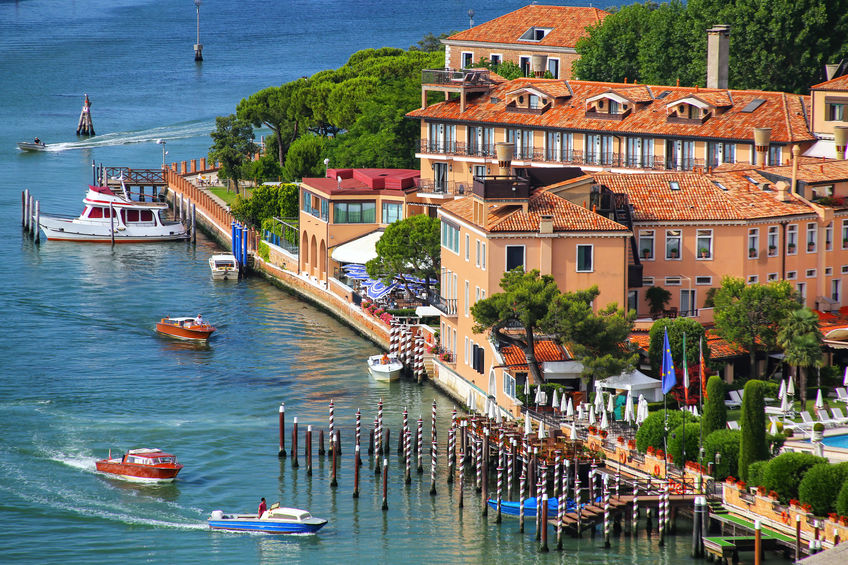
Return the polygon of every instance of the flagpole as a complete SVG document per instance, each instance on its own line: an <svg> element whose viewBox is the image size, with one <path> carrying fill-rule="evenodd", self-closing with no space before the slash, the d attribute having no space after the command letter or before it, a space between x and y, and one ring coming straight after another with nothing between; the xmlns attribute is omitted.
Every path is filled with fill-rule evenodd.
<svg viewBox="0 0 848 565"><path fill-rule="evenodd" d="M705 375L703 357L703 335L699 339L699 386L700 388L699 395L700 417L703 418L703 400L704 392L706 389L704 382ZM699 472L702 476L703 464L703 428L702 422L699 428L699 449L698 453L699 461ZM701 484L703 489L703 479L701 476Z"/></svg>
<svg viewBox="0 0 848 565"><path fill-rule="evenodd" d="M689 385L688 370L688 366L686 354L686 333L684 330L683 335L682 351L683 355L684 387L684 401L683 420L682 443L681 456L683 468L683 472L684 486L685 484L685 450L686 446L685 439L685 429L687 417L686 416L688 409L688 389Z"/></svg>

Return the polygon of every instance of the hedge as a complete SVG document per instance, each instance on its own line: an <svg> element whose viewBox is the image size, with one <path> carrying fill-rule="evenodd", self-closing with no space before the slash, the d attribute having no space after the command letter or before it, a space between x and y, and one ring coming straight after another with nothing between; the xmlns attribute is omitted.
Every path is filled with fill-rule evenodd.
<svg viewBox="0 0 848 565"><path fill-rule="evenodd" d="M752 486L760 486L763 484L762 479L763 472L769 463L769 461L762 460L764 461L756 461L750 464L748 468L748 484Z"/></svg>
<svg viewBox="0 0 848 565"><path fill-rule="evenodd" d="M844 516L848 516L848 479L843 484L837 496L836 505L836 510L837 514Z"/></svg>
<svg viewBox="0 0 848 565"><path fill-rule="evenodd" d="M732 430L724 429L722 430L716 430L704 438L705 460L705 464L709 463L714 461L716 453L720 453L721 457L720 463L715 466L714 477L717 480L723 480L729 476L737 476L739 450L741 434L741 430Z"/></svg>
<svg viewBox="0 0 848 565"><path fill-rule="evenodd" d="M742 434L739 450L738 475L744 481L749 483L748 467L753 461L767 460L769 456L769 450L766 438L765 420L764 383L759 380L750 380L745 384L740 425Z"/></svg>
<svg viewBox="0 0 848 565"><path fill-rule="evenodd" d="M707 382L707 396L704 402L703 410L703 414L701 422L703 427L704 435L708 435L714 431L726 428L727 420L727 409L724 403L724 394L725 396L724 384L719 376L711 376Z"/></svg>
<svg viewBox="0 0 848 565"><path fill-rule="evenodd" d="M664 409L650 413L649 415L639 428L636 434L636 443L637 449L641 452L646 452L648 447L652 447L656 449L665 450L664 439L664 421L666 413ZM668 427L670 431L683 423L684 412L679 410L668 410ZM694 421L697 419L690 414L687 418L687 422Z"/></svg>
<svg viewBox="0 0 848 565"><path fill-rule="evenodd" d="M804 476L798 487L799 501L810 505L813 513L818 516L824 516L836 510L837 497L848 476L848 463L842 463L833 465L828 463L820 463L809 469Z"/></svg>
<svg viewBox="0 0 848 565"><path fill-rule="evenodd" d="M696 422L690 422L688 417L685 426L685 438L686 442L685 451L685 461L693 461L698 462L698 453L700 445L700 424ZM684 463L683 452L683 437L684 425L682 423L670 433L668 440L668 453L673 456L673 461L682 466Z"/></svg>

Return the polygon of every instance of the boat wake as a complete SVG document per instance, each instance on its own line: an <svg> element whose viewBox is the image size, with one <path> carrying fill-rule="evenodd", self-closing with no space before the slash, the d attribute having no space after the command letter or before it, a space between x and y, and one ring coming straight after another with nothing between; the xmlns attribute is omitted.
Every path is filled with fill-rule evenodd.
<svg viewBox="0 0 848 565"><path fill-rule="evenodd" d="M111 146L125 145L143 143L154 143L160 139L167 141L190 138L207 135L216 128L214 122L206 121L193 121L169 126L163 126L144 130L115 132L76 141L66 142L48 142L44 151L55 152Z"/></svg>

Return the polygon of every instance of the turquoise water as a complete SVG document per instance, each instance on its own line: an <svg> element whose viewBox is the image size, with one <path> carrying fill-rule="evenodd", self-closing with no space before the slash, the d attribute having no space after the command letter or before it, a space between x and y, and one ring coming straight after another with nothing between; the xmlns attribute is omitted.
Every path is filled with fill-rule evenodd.
<svg viewBox="0 0 848 565"><path fill-rule="evenodd" d="M832 447L844 449L848 449L848 434L844 435L825 436L822 441L823 444Z"/></svg>
<svg viewBox="0 0 848 565"><path fill-rule="evenodd" d="M109 247L52 242L36 246L20 232L20 193L29 187L47 212L77 213L93 160L110 166L157 167L162 160L157 138L166 139L169 162L204 156L215 116L231 113L240 99L261 88L342 64L353 50L388 45L407 47L425 34L464 28L470 6L479 22L522 5L501 0L473 6L449 0L386 3L369 1L231 2L204 0L200 10L205 63L194 64L195 10L191 1L92 0L84 2L0 1L0 69L4 127L0 129L0 243L5 275L0 302L9 326L0 343L0 521L0 562L81 563L99 561L166 563L346 562L689 563L686 529L661 549L654 540L621 538L605 551L599 538L566 539L566 552L539 555L532 533L519 534L516 522L484 519L472 491L465 492L466 509L456 509L457 491L446 486L443 461L439 461L437 497L429 496L429 470L407 487L393 451L390 464L388 512L383 512L374 472L363 473L360 499L353 500L352 433L355 409L362 408L364 426L373 420L379 398L385 399L385 418L396 440L404 406L413 417L429 414L431 400L438 400L440 438L446 438L451 403L434 388L403 382L383 386L368 379L364 359L377 348L331 318L258 279L213 284L206 261L217 248L209 242ZM331 398L345 446L337 490L329 486L329 460L316 458L314 475L277 458L277 408L284 401L290 418L325 428ZM207 531L205 520L213 509L254 511L260 497L306 508L331 522L318 536L283 538ZM175 485L159 486L129 484L95 473L94 460L133 447L158 447L176 453L185 467ZM220 329L206 348L159 338L152 329L158 317L201 312ZM84 92L91 96L96 137L79 141L74 135ZM37 154L19 153L14 143L37 136L63 150Z"/></svg>

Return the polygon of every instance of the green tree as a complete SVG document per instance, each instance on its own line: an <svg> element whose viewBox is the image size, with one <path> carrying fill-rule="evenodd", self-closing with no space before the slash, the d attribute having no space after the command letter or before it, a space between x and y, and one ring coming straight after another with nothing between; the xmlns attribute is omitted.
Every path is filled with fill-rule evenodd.
<svg viewBox="0 0 848 565"><path fill-rule="evenodd" d="M706 29L711 26L700 28L693 26L688 6L677 0L662 4L650 14L646 31L642 36L639 46L638 59L643 82L650 84L662 84L673 85L680 79L681 84L692 86L697 84L704 85L706 73Z"/></svg>
<svg viewBox="0 0 848 565"><path fill-rule="evenodd" d="M767 284L746 284L743 279L726 276L722 279L722 283L714 298L715 307L714 316L716 331L725 339L749 351L750 367L750 375L754 377L757 352L761 350L771 351L777 349L777 328L790 312L800 307L795 298L795 292L789 281L780 281Z"/></svg>
<svg viewBox="0 0 848 565"><path fill-rule="evenodd" d="M308 177L323 177L325 172L322 157L326 142L325 138L315 135L308 134L300 137L291 144L281 174L286 180L295 181Z"/></svg>
<svg viewBox="0 0 848 565"><path fill-rule="evenodd" d="M649 303L650 312L654 317L662 314L671 298L671 292L659 286L651 286L646 291L646 298Z"/></svg>
<svg viewBox="0 0 848 565"><path fill-rule="evenodd" d="M297 192L297 185L291 184L281 185L260 185L253 189L250 198L238 197L232 207L232 213L237 220L255 227L260 227L266 219L276 217L280 218L296 216L298 207Z"/></svg>
<svg viewBox="0 0 848 565"><path fill-rule="evenodd" d="M572 65L572 71L575 77L588 80L617 82L642 80L639 65L639 49L641 36L649 30L648 21L651 13L655 6L636 3L621 8L602 22L587 29L588 35L578 40L576 49L580 56Z"/></svg>
<svg viewBox="0 0 848 565"><path fill-rule="evenodd" d="M746 384L744 389L741 420L740 425L742 434L740 442L738 472L743 481L748 481L748 465L755 461L765 460L769 458L769 448L766 437L765 420L765 406L763 390L763 382L759 380L749 380Z"/></svg>
<svg viewBox="0 0 848 565"><path fill-rule="evenodd" d="M281 168L275 155L264 154L258 159L246 163L243 170L244 178L253 179L257 184L266 181L279 181L281 174Z"/></svg>
<svg viewBox="0 0 848 565"><path fill-rule="evenodd" d="M823 336L819 328L819 320L817 315L808 308L804 307L792 311L782 322L777 337L777 342L783 350L785 355L785 362L796 367L796 371L798 378L798 395L803 407L807 397L807 369L811 367L822 367L822 348Z"/></svg>
<svg viewBox="0 0 848 565"><path fill-rule="evenodd" d="M254 132L249 122L238 118L234 115L216 117L216 130L211 133L213 144L210 149L209 156L211 160L220 162L219 177L233 180L237 195L239 191L238 182L243 176L243 165L258 151L258 147L254 142Z"/></svg>
<svg viewBox="0 0 848 565"><path fill-rule="evenodd" d="M723 480L729 476L738 476L737 472L738 468L741 432L740 430L733 430L725 429L721 430L717 430L704 437L705 460L705 464L714 463L714 477L718 480ZM720 456L716 460L716 454Z"/></svg>
<svg viewBox="0 0 848 565"><path fill-rule="evenodd" d="M687 416L685 426L685 434L683 422L671 431L668 440L668 453L672 455L674 461L678 466L683 466L685 461L696 461L697 462L699 458L700 440L700 423L690 421L695 418L686 411L680 412ZM685 460L684 459L684 436L685 438Z"/></svg>
<svg viewBox="0 0 848 565"><path fill-rule="evenodd" d="M450 31L452 32L443 33L437 36L431 33L425 34L424 37L415 44L409 47L409 51L421 51L428 52L445 51L445 45L440 41L459 32L456 31Z"/></svg>
<svg viewBox="0 0 848 565"><path fill-rule="evenodd" d="M270 129L274 137L278 164L282 166L288 147L298 134L296 120L290 111L289 104L292 90L296 83L291 83L278 87L268 87L240 101L236 108L236 114L240 119L248 121L255 127L266 127Z"/></svg>
<svg viewBox="0 0 848 565"><path fill-rule="evenodd" d="M798 487L799 502L811 504L813 514L817 516L824 516L836 510L837 497L840 490L848 477L848 462L838 464L822 463L814 466L806 472Z"/></svg>
<svg viewBox="0 0 848 565"><path fill-rule="evenodd" d="M553 277L549 275L541 275L537 269L526 273L519 267L505 273L499 283L503 291L475 303L471 310L475 323L472 329L475 334L490 330L503 342L514 345L522 349L525 354L529 369L535 384L541 384L543 379L535 354L536 334L547 315L549 306L558 296L560 292ZM523 331L523 335L518 335L506 329L520 327Z"/></svg>
<svg viewBox="0 0 848 565"><path fill-rule="evenodd" d="M677 374L681 383L683 375L683 336L686 335L686 360L689 367L699 364L699 340L705 336L705 331L702 325L692 318L679 317L677 318L662 318L655 321L652 325L649 334L650 340L648 354L654 374L659 374L662 362L664 334L664 330L668 330L669 343ZM705 361L709 361L710 354L709 347L704 347L704 353Z"/></svg>
<svg viewBox="0 0 848 565"><path fill-rule="evenodd" d="M600 293L597 285L583 291L561 293L550 305L548 313L542 323L543 332L556 335L558 340L569 345L574 357L580 361L584 368L582 374L584 379L594 380L620 374L624 371L632 369L638 360L638 354L627 339L633 327L636 312L626 313L614 303L595 313L592 306Z"/></svg>
<svg viewBox="0 0 848 565"><path fill-rule="evenodd" d="M658 410L649 414L649 415L636 432L636 446L639 451L646 452L648 447L652 447L655 449L665 450L666 436L665 426L667 416L667 423L669 431L675 429L682 424L685 412L680 410ZM694 417L689 415L686 422L690 422Z"/></svg>
<svg viewBox="0 0 848 565"><path fill-rule="evenodd" d="M412 284L412 277L424 280L427 296L431 295L432 281L437 277L440 271L441 245L440 240L440 220L424 215L414 215L390 224L376 244L377 257L366 263L366 269L370 277L383 279L387 284L398 277L405 285Z"/></svg>
<svg viewBox="0 0 848 565"><path fill-rule="evenodd" d="M519 65L511 61L503 61L500 63L494 63L485 58L481 58L478 62L471 65L472 68L487 68L507 80L512 80L518 78L524 77L525 73Z"/></svg>
<svg viewBox="0 0 848 565"><path fill-rule="evenodd" d="M798 498L798 488L803 477L810 468L821 463L826 463L827 459L803 452L788 452L779 455L770 461L761 473L761 483L764 488L777 492L781 500L785 503Z"/></svg>
<svg viewBox="0 0 848 565"><path fill-rule="evenodd" d="M726 429L727 420L727 409L724 403L724 384L719 376L715 375L709 378L707 382L707 395L703 407L703 414L701 422L704 438L716 430Z"/></svg>

